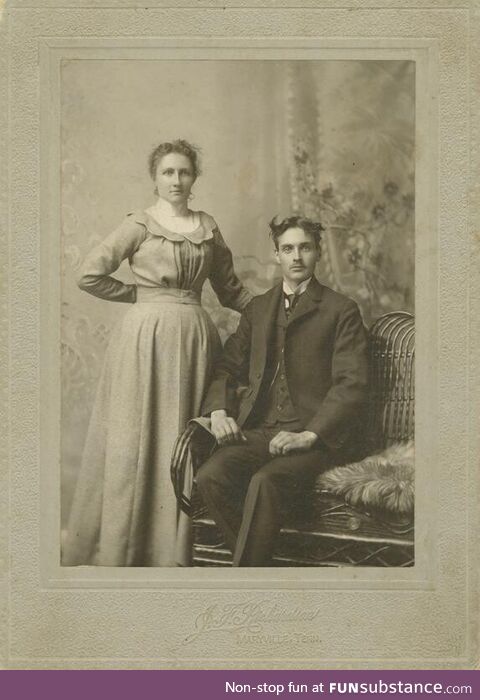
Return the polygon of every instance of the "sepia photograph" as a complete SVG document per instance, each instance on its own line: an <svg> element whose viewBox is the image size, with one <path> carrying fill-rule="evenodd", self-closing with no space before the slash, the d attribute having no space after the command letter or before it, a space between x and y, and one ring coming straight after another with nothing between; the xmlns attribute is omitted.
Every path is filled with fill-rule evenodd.
<svg viewBox="0 0 480 700"><path fill-rule="evenodd" d="M405 60L96 60L63 59L60 72L61 240L61 554L62 567L414 567L415 265L415 61Z"/></svg>
<svg viewBox="0 0 480 700"><path fill-rule="evenodd" d="M208 0L200 5L179 0L142 5L141 0L12 0L2 18L0 89L6 158L0 159L1 275L1 390L7 399L0 421L5 428L0 539L0 660L7 669L266 671L264 680L274 683L274 673L312 670L312 674L475 668L478 664L478 459L480 300L479 250L478 95L473 76L480 74L478 11L462 0L425 0L333 3L329 0Z"/></svg>

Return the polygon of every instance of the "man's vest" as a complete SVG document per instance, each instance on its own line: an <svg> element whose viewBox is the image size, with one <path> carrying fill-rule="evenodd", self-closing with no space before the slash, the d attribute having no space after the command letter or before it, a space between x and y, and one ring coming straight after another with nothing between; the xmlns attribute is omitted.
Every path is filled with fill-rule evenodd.
<svg viewBox="0 0 480 700"><path fill-rule="evenodd" d="M282 296L277 313L273 336L271 340L267 360L267 367L262 386L261 393L264 397L259 411L256 411L256 425L274 426L284 430L293 431L303 430L290 397L286 376L284 353L285 338L288 322Z"/></svg>

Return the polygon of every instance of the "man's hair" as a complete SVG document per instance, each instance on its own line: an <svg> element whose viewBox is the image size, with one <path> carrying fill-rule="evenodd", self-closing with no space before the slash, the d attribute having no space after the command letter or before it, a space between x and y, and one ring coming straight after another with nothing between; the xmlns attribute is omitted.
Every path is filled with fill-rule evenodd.
<svg viewBox="0 0 480 700"><path fill-rule="evenodd" d="M269 222L270 230L270 235L274 243L275 248L278 250L278 239L286 230L293 228L301 228L306 234L311 236L314 241L316 246L319 247L321 239L321 232L325 230L320 222L316 222L310 219L296 215L296 216L287 217L279 222L276 221L276 216Z"/></svg>

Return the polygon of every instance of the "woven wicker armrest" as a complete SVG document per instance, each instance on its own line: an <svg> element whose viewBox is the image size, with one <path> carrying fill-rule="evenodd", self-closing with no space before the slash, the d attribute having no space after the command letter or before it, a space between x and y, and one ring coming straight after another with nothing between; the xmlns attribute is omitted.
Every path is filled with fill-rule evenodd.
<svg viewBox="0 0 480 700"><path fill-rule="evenodd" d="M190 421L186 429L179 435L174 444L170 468L172 485L180 508L189 516L193 514L191 487L187 489L185 484L188 482L187 475L189 471L193 476L216 446L215 438L209 430L209 419L198 418Z"/></svg>

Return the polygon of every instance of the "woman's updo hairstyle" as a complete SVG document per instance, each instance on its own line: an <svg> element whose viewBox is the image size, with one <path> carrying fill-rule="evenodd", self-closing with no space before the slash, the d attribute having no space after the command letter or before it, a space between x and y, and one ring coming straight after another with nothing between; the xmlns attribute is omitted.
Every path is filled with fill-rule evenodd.
<svg viewBox="0 0 480 700"><path fill-rule="evenodd" d="M158 145L151 153L148 160L148 167L151 178L155 181L158 164L165 155L172 153L177 153L186 156L190 161L195 179L201 174L200 163L200 149L196 146L183 139L177 139L171 142L165 142Z"/></svg>

